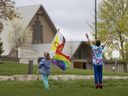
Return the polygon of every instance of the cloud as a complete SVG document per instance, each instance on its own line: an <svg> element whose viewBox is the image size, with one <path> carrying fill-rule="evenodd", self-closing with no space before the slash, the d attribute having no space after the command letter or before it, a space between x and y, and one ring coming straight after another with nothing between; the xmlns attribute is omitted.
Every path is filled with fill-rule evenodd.
<svg viewBox="0 0 128 96"><path fill-rule="evenodd" d="M93 24L91 23L94 22L94 5L95 1L93 0L15 0L17 5L17 6L28 5L38 4L42 4L46 10L52 20L57 28L61 28L60 29L65 35L68 40L72 40L75 41L80 40L84 40L84 37L83 37L85 33L89 33L90 31L90 29L89 24Z"/></svg>

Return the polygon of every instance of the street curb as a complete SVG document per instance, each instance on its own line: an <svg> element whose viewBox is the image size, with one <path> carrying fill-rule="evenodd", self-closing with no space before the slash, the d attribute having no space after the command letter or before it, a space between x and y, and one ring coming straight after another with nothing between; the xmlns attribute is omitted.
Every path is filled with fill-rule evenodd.
<svg viewBox="0 0 128 96"><path fill-rule="evenodd" d="M40 76L38 75L13 75L11 76L0 76L0 81L32 81L41 80ZM50 75L49 78L51 80L87 80L94 79L94 76L92 75L86 75L88 76L80 75ZM104 81L105 80L112 79L128 79L128 76L103 76Z"/></svg>

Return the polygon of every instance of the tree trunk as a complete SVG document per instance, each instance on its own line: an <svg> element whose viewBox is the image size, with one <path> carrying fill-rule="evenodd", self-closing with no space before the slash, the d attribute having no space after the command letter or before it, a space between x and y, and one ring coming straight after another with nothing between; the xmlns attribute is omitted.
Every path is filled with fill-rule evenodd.
<svg viewBox="0 0 128 96"><path fill-rule="evenodd" d="M123 41L120 42L121 46L121 55L123 62L125 61L125 57L124 50ZM124 72L127 72L127 63L122 64L124 65Z"/></svg>

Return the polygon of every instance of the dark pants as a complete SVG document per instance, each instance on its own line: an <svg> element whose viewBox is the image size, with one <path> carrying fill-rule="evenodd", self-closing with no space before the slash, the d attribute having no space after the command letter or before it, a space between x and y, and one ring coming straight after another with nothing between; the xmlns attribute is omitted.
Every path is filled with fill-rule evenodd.
<svg viewBox="0 0 128 96"><path fill-rule="evenodd" d="M94 73L95 85L100 84L102 84L102 65L94 65Z"/></svg>

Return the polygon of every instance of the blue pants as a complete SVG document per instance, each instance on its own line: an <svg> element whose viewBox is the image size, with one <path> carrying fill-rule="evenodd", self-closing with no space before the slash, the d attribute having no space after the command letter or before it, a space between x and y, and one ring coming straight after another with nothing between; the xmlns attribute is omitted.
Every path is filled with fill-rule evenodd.
<svg viewBox="0 0 128 96"><path fill-rule="evenodd" d="M94 65L94 73L95 85L100 84L102 84L102 65Z"/></svg>
<svg viewBox="0 0 128 96"><path fill-rule="evenodd" d="M41 77L43 81L44 85L46 89L49 89L48 79L48 75L43 75L42 73Z"/></svg>

